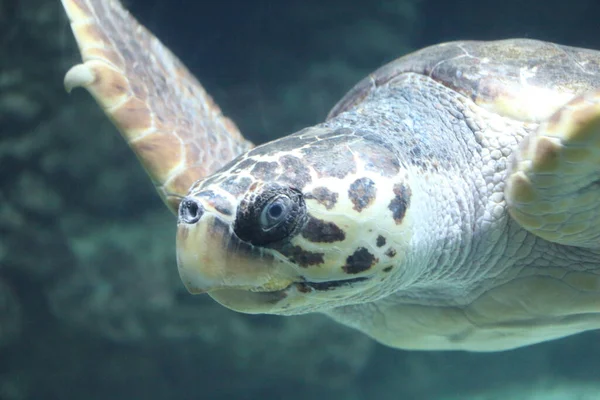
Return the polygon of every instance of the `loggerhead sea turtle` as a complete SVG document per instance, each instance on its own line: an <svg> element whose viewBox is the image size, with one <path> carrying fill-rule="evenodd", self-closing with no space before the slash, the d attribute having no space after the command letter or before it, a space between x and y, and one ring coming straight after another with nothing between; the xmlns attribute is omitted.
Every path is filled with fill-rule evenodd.
<svg viewBox="0 0 600 400"><path fill-rule="evenodd" d="M207 293L224 306L242 312L288 315L321 312L388 345L407 349L459 349L489 351L508 349L600 328L600 52L532 40L470 41L446 43L426 48L391 62L360 82L333 108L325 122L256 148L244 139L179 60L129 14L117 0L62 0L84 61L66 73L65 88L84 87L93 95L142 163L167 206L178 215L177 260L181 280L191 293Z"/></svg>

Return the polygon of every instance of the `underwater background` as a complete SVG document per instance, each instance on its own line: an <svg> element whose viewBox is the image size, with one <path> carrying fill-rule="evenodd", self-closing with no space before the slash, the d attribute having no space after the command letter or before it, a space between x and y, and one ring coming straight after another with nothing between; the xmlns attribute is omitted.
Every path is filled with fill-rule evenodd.
<svg viewBox="0 0 600 400"><path fill-rule="evenodd" d="M135 158L86 92L79 90L68 96L61 85L65 71L80 60L59 0L0 0L0 400L51 399L308 399L600 399L600 331L501 353L429 352L391 350L320 315L293 317L251 316L228 311L205 296L190 296L180 282L174 256L175 221L160 201ZM542 1L532 0L222 0L218 1L128 0L124 4L187 64L230 117L252 141L260 143L321 121L338 99L360 79L379 66L407 52L434 43L458 39L535 38L600 50L599 0Z"/></svg>

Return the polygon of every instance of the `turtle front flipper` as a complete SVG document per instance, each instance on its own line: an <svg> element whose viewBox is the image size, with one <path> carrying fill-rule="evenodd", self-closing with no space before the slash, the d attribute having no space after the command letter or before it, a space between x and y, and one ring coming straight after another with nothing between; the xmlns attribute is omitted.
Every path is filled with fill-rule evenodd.
<svg viewBox="0 0 600 400"><path fill-rule="evenodd" d="M592 248L600 248L600 89L575 98L557 111L523 142L514 157L509 175L505 192L510 213L523 227L542 238L560 244Z"/></svg>
<svg viewBox="0 0 600 400"><path fill-rule="evenodd" d="M166 47L128 13L117 0L62 0L82 56L83 63L73 67L65 76L65 86L68 91L76 87L83 87L89 91L112 121L137 156L154 183L161 197L172 211L176 211L180 200L196 180L210 174L253 145L242 137L234 123L222 115L219 108L194 77Z"/></svg>

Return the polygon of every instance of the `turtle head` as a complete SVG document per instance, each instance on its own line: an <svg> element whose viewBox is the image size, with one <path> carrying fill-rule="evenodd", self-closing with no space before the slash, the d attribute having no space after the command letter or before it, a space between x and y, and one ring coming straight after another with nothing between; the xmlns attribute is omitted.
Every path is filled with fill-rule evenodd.
<svg viewBox="0 0 600 400"><path fill-rule="evenodd" d="M398 184L399 168L391 159L391 155L381 151L374 158L379 163L392 163L396 168L381 169L381 165L370 166L354 155L353 147L358 144L348 132L318 128L310 128L295 135L258 147L233 161L213 176L196 183L180 204L177 240L177 256L180 275L190 293L206 293L225 306L235 310L250 313L297 314L362 302L387 294L384 284L402 262L404 250L410 234L402 223L410 203L410 189L404 184ZM369 146L361 142L361 154L369 153ZM387 171L385 176L377 171Z"/></svg>

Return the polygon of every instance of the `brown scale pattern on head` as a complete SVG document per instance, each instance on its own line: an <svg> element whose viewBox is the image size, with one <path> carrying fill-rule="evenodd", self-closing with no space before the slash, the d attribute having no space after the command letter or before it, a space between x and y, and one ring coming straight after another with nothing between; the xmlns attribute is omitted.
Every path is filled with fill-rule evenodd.
<svg viewBox="0 0 600 400"><path fill-rule="evenodd" d="M250 183L242 185L243 189L237 189L237 184L232 178L241 173L248 173L251 177L245 177L244 183L254 179L254 183L260 182L267 183L277 183L297 189L301 190L312 180L309 168L305 164L303 160L291 154L284 154L276 161L272 161L261 158L261 155L267 154L266 150L261 148L262 152L251 152L248 157L240 160L236 160L229 165L223 168L223 172L208 178L197 187L196 191L206 188L213 184L217 184L222 183L223 189L237 196L241 195L245 191L251 190L252 188Z"/></svg>
<svg viewBox="0 0 600 400"><path fill-rule="evenodd" d="M315 171L319 177L334 177L342 179L351 173L356 173L356 161L352 152L348 146L349 141L353 131L347 128L340 128L333 130L323 130L319 136L319 139L314 141L308 146L301 148L301 151L305 160Z"/></svg>
<svg viewBox="0 0 600 400"><path fill-rule="evenodd" d="M311 182L311 177L309 169L305 166L305 162L299 158L292 155L284 155L279 160L282 170L281 174L278 180L283 183L287 183L296 188L300 189L302 188Z"/></svg>
<svg viewBox="0 0 600 400"><path fill-rule="evenodd" d="M348 144L359 139L351 129L345 128L334 129L319 127L311 127L294 134L255 148L240 158L232 161L222 169L223 173L216 173L225 177L240 174L249 174L249 178L266 183L272 182L288 186L302 191L306 186L312 183L315 175L319 178L336 178L341 179L350 174L356 173L357 168L355 154ZM306 199L315 199L328 209L332 209L338 201L338 194L324 187L319 187L306 194ZM360 194L361 187L357 187L357 196L363 196L362 201L357 198L356 202L363 202L356 207L364 207L372 202L374 183L365 181ZM213 184L222 182L225 178L220 180L211 177L196 187L196 191L206 188ZM231 193L231 186L226 190Z"/></svg>
<svg viewBox="0 0 600 400"><path fill-rule="evenodd" d="M277 249L280 253L287 257L290 261L302 267L308 267L323 264L324 262L324 253L320 252L314 252L305 250L299 246L293 246L288 244Z"/></svg>
<svg viewBox="0 0 600 400"><path fill-rule="evenodd" d="M360 178L356 180L351 184L349 188L348 193L349 198L353 204L353 210L360 212L371 205L374 201L376 197L376 187L375 183L369 178Z"/></svg>
<svg viewBox="0 0 600 400"><path fill-rule="evenodd" d="M305 194L305 199L312 199L316 200L319 204L323 205L327 210L331 210L337 202L338 198L338 193L333 192L325 187L316 187L312 191Z"/></svg>
<svg viewBox="0 0 600 400"><path fill-rule="evenodd" d="M389 144L380 138L373 134L366 134L363 141L351 143L350 147L363 163L365 171L374 172L385 177L392 177L397 175L400 171L400 165L397 154L389 148Z"/></svg>
<svg viewBox="0 0 600 400"><path fill-rule="evenodd" d="M352 154L344 149L340 149L335 152L337 154L332 154L331 159L324 159L321 157L312 157L311 155L307 155L307 161L309 161L319 177L321 178L326 177L335 177L341 179L345 178L348 174L352 174L356 173L356 168Z"/></svg>
<svg viewBox="0 0 600 400"><path fill-rule="evenodd" d="M272 162L264 161L257 161L254 165L250 171L250 173L254 178L265 181L272 181L278 176L277 172L279 165L277 162L271 161Z"/></svg>
<svg viewBox="0 0 600 400"><path fill-rule="evenodd" d="M351 274L357 274L368 270L378 262L379 260L364 247L360 247L351 255L346 258L346 264L342 268L346 273Z"/></svg>
<svg viewBox="0 0 600 400"><path fill-rule="evenodd" d="M245 170L247 170L257 162L255 159L248 157L244 157L246 158L235 160L233 162L229 164L224 167L224 170L230 170L230 173L235 174L239 173Z"/></svg>
<svg viewBox="0 0 600 400"><path fill-rule="evenodd" d="M252 183L251 179L247 177L230 176L223 181L220 186L222 189L236 197L238 197L243 194L246 193L248 189Z"/></svg>
<svg viewBox="0 0 600 400"><path fill-rule="evenodd" d="M345 232L334 223L332 222L326 221L309 216L308 220L302 229L301 234L304 238L314 243L331 243L345 240Z"/></svg>
<svg viewBox="0 0 600 400"><path fill-rule="evenodd" d="M403 184L395 184L393 189L395 197L389 202L388 208L392 213L392 217L397 225L401 224L407 210L410 205L410 202L412 193L409 187Z"/></svg>

